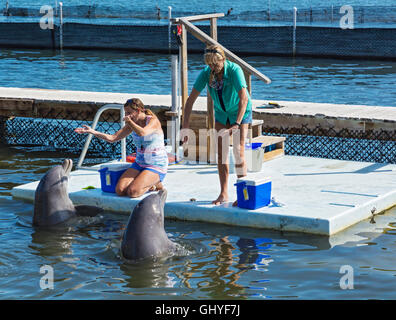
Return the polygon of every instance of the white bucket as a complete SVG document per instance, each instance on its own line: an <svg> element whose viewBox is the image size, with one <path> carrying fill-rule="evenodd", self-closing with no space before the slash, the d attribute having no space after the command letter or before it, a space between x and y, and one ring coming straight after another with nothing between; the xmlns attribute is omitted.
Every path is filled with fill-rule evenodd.
<svg viewBox="0 0 396 320"><path fill-rule="evenodd" d="M261 171L263 162L264 153L264 149L261 147L254 149L245 149L245 158L247 166L247 170L250 172L257 172Z"/></svg>
<svg viewBox="0 0 396 320"><path fill-rule="evenodd" d="M234 174L235 172L235 160L233 152L233 147L231 147L233 146L229 147L229 152L228 156L229 160L229 174Z"/></svg>

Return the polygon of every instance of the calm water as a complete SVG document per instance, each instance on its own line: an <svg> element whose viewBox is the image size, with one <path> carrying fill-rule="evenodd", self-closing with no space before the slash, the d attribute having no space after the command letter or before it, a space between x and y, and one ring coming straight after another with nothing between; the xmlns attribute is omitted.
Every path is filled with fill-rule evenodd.
<svg viewBox="0 0 396 320"><path fill-rule="evenodd" d="M62 54L48 50L27 50L1 49L0 54L0 86L5 87L39 88L50 89L157 94L171 94L171 82L170 57L162 54L103 51L87 51L67 50ZM347 60L264 57L245 57L245 61L272 79L272 83L267 85L252 77L253 99L283 100L370 105L396 106L396 62L380 61ZM189 91L203 66L202 55L189 55Z"/></svg>
<svg viewBox="0 0 396 320"><path fill-rule="evenodd" d="M394 255L396 251L396 208L377 218L375 224L365 221L331 238L293 233L186 222L165 221L169 238L186 248L185 254L155 261L148 261L128 266L119 257L120 238L129 216L107 212L97 219L81 220L77 225L50 232L33 228L31 224L33 204L13 199L10 195L12 187L37 180L52 166L61 163L66 156L77 160L75 155L46 152L41 148L2 147L0 153L0 299L176 299L395 299L396 270ZM109 52L65 51L63 55L50 51L34 50L2 50L0 52L0 86L72 90L165 94L170 94L170 59L164 55ZM246 61L272 79L272 85L265 85L253 79L253 99L287 100L395 106L396 62L366 61L248 57ZM194 1L171 1L143 2L122 0L117 2L69 0L65 6L70 8L70 12L84 12L95 5L96 15L105 12L120 16L120 12L136 12L135 18L144 17L149 13L155 18L155 3L166 13L168 4L173 6L175 15L187 15L208 12L224 12L233 6L233 15L250 18L253 12L259 12L256 19L271 5L271 10L290 10L294 4L304 8L319 6L319 0L293 1L250 1L248 10L243 2L216 0L205 3ZM55 282L53 290L40 290L40 267L50 265L54 268ZM354 272L354 290L340 289L340 267L350 265ZM55 1L9 0L10 7L37 9L44 4L51 4ZM189 55L189 87L202 67L202 56ZM392 6L394 1L356 1L348 4L368 6ZM332 1L327 4L342 5L344 1ZM198 13L196 7L204 8Z"/></svg>
<svg viewBox="0 0 396 320"><path fill-rule="evenodd" d="M359 299L394 299L396 280L395 256L396 252L396 209L377 217L375 225L366 220L332 238L294 233L252 229L200 223L165 221L166 231L171 239L186 248L185 254L154 261L148 261L133 265L125 264L119 257L120 238L128 216L105 212L99 219L81 221L74 226L49 232L33 228L31 224L33 204L12 199L9 192L13 186L37 180L52 166L58 164L69 155L42 151L38 148L0 147L0 299L158 299ZM47 264L54 268L54 290L40 290L40 268ZM340 268L345 265L352 266L354 274L354 290L342 290L339 285L341 277Z"/></svg>

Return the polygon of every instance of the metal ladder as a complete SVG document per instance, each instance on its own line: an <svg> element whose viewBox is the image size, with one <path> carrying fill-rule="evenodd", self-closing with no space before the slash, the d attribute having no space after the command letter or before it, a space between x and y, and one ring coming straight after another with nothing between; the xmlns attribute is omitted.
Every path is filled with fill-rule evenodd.
<svg viewBox="0 0 396 320"><path fill-rule="evenodd" d="M104 111L112 109L113 110L120 110L120 124L122 129L125 125L125 122L123 121L125 114L124 106L120 104L106 104L99 109L95 115L92 125L92 129L96 129L97 124L101 115ZM85 144L79 158L77 165L77 169L80 169L96 171L98 170L88 167L83 167L82 164L84 160L92 138L92 134L88 134ZM121 139L121 160L126 163L126 138Z"/></svg>

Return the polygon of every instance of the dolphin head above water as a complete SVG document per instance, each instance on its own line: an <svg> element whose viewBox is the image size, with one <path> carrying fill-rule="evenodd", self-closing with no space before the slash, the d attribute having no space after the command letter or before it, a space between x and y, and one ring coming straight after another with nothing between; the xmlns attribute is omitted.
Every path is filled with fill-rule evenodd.
<svg viewBox="0 0 396 320"><path fill-rule="evenodd" d="M121 251L123 257L128 260L137 260L161 255L168 252L174 248L175 244L168 239L164 227L164 207L167 195L167 191L164 189L157 192L159 193L149 195L143 199L137 204L129 218L122 240Z"/></svg>
<svg viewBox="0 0 396 320"><path fill-rule="evenodd" d="M68 183L73 164L71 159L65 159L62 165L58 165L51 168L41 179L36 189L35 196L33 221L33 225L36 226L48 227L62 223L77 215L94 216L104 211L100 208L89 206L74 206L68 195Z"/></svg>

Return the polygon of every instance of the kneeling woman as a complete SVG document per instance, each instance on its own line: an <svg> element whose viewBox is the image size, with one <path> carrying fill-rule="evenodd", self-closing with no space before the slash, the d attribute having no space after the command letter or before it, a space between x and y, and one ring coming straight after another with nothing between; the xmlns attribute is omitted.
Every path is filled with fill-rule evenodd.
<svg viewBox="0 0 396 320"><path fill-rule="evenodd" d="M129 99L124 105L126 125L118 131L112 135L99 132L85 125L81 128L74 129L78 134L87 133L93 134L96 137L112 143L120 140L132 134L134 143L137 146L136 159L130 168L126 170L119 180L116 187L116 193L121 196L128 196L132 198L139 197L148 191L159 190L163 188L162 183L167 171L168 159L164 144L164 136L160 122L156 116L149 110L144 108L142 101L136 98Z"/></svg>

